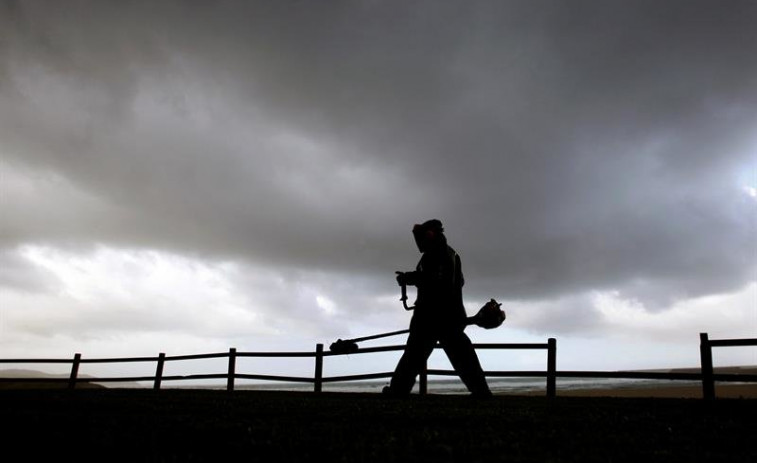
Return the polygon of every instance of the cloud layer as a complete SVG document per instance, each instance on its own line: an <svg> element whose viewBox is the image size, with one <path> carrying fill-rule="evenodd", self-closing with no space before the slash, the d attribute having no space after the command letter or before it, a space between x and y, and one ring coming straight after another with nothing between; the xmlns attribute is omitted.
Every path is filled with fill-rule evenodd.
<svg viewBox="0 0 757 463"><path fill-rule="evenodd" d="M14 291L48 291L54 279L29 257L27 246L93 258L104 249L161 253L214 266L229 263L284 279L281 287L270 282L242 290L278 306L284 298L270 294L309 287L325 306L365 321L374 315L368 304L394 291L392 271L413 266L417 257L410 235L411 224L434 217L444 221L451 243L462 255L470 299L496 298L525 302L581 300L593 291L611 293L656 313L696 297L740 291L757 278L757 202L752 194L757 178L757 4L735 0L726 7L710 1L630 2L470 2L442 5L437 2L214 2L206 5L181 2L8 2L0 6L0 211L1 283ZM598 310L575 310L571 322L590 330ZM571 331L560 317L544 316L538 331ZM307 320L290 305L277 314L286 320ZM264 325L276 329L273 313Z"/></svg>

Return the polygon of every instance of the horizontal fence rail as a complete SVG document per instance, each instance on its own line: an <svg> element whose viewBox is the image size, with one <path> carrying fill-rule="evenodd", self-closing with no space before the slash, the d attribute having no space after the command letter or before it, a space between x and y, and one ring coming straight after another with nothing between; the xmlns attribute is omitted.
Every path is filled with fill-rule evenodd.
<svg viewBox="0 0 757 463"><path fill-rule="evenodd" d="M203 380L213 379L226 380L226 390L234 390L236 379L306 383L313 384L314 392L321 392L324 383L355 381L390 378L394 372L381 372L351 375L323 376L323 362L326 357L397 351L404 350L404 345L383 346L362 348L350 353L324 351L323 344L316 344L316 351L286 352L238 352L233 347L227 352L168 356L164 352L155 357L105 358L83 358L79 352L71 359L48 358L34 359L0 359L0 364L71 364L69 377L0 378L0 383L56 383L67 384L68 389L75 389L78 383L99 383L153 381L153 389L159 390L165 381ZM714 382L757 382L757 374L715 374L712 362L712 347L757 346L757 339L737 339L709 340L707 333L700 333L700 349L701 367L699 373L642 371L557 371L556 366L557 347L555 338L551 338L545 343L488 343L472 344L476 350L547 350L547 364L545 370L524 371L485 371L486 377L525 377L546 378L546 397L556 397L556 378L634 379L702 381L703 399L710 400L715 398ZM237 371L236 362L237 358L298 358L314 358L314 377L242 373ZM156 364L155 375L143 376L99 377L79 377L80 364L128 363L146 362ZM228 358L226 373L171 375L163 375L166 362L174 362L216 358ZM424 368L419 377L419 394L427 394L427 376L457 376L457 372L450 370L430 369Z"/></svg>

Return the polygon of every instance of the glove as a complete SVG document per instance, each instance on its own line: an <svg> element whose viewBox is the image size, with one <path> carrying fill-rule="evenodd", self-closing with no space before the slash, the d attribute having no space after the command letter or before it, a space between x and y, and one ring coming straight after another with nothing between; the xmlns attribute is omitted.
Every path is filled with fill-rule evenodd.
<svg viewBox="0 0 757 463"><path fill-rule="evenodd" d="M418 272L415 271L405 272L396 271L397 277L396 276L397 281L400 286L417 286L417 280Z"/></svg>

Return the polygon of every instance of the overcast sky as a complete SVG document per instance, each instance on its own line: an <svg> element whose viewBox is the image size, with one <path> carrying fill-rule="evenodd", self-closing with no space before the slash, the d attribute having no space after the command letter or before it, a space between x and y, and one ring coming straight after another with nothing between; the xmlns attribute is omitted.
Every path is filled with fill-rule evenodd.
<svg viewBox="0 0 757 463"><path fill-rule="evenodd" d="M317 1L4 1L0 2L0 357L67 357L78 351L89 357L200 353L228 350L298 350L344 338L406 328L410 315L402 309L393 271L413 269L419 257L410 232L413 224L437 217L444 223L450 244L461 254L466 281L465 300L470 315L491 297L503 302L509 318L499 330L467 329L474 342L513 342L558 338L560 368L609 369L698 365L698 332L717 338L757 337L757 2L751 1ZM730 348L715 359L722 364L757 364L757 348ZM525 354L486 368L507 369L543 359Z"/></svg>

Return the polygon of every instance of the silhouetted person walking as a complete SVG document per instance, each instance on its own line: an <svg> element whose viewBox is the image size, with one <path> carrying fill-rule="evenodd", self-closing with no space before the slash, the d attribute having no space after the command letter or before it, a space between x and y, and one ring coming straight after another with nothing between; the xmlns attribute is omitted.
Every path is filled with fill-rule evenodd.
<svg viewBox="0 0 757 463"><path fill-rule="evenodd" d="M434 219L413 227L415 241L422 256L414 272L398 272L397 280L400 285L413 285L417 287L417 297L404 352L395 370L389 386L385 387L383 392L395 396L408 396L437 342L441 345L455 370L473 396L487 397L491 394L478 358L470 340L464 331L467 315L463 304L462 289L464 282L459 255L447 243L442 224L439 220Z"/></svg>

